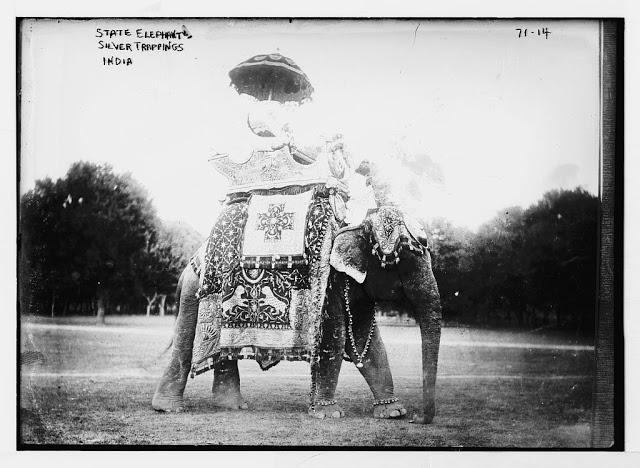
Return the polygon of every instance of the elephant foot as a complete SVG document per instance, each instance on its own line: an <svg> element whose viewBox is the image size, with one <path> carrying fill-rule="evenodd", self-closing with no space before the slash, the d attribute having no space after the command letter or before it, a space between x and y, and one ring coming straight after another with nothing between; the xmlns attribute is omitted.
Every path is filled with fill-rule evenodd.
<svg viewBox="0 0 640 468"><path fill-rule="evenodd" d="M186 378L175 379L172 375L164 375L156 388L152 401L152 406L154 410L161 412L181 412L185 410L183 395Z"/></svg>
<svg viewBox="0 0 640 468"><path fill-rule="evenodd" d="M319 419L331 418L335 418L335 419L344 417L344 410L333 400L328 401L320 401L314 404L309 407L308 414L313 417Z"/></svg>
<svg viewBox="0 0 640 468"><path fill-rule="evenodd" d="M152 401L152 405L153 409L159 412L182 412L185 410L184 401L182 395L171 395L163 394L156 392L153 397Z"/></svg>
<svg viewBox="0 0 640 468"><path fill-rule="evenodd" d="M217 388L214 387L213 392L213 406L231 410L244 410L248 409L248 405L240 393L239 389Z"/></svg>
<svg viewBox="0 0 640 468"><path fill-rule="evenodd" d="M374 418L383 419L395 419L404 417L407 413L407 411L401 403L396 400L395 401L385 402L375 402L373 409L373 414Z"/></svg>

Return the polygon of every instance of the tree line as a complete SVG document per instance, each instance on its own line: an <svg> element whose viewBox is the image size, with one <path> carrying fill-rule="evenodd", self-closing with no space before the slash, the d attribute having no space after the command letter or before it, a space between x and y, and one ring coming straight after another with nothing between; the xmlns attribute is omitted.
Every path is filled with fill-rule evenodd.
<svg viewBox="0 0 640 468"><path fill-rule="evenodd" d="M19 303L22 313L54 315L73 314L95 314L102 323L105 313L137 313L144 310L148 314L155 310L164 313L168 298L172 299L179 275L202 240L201 236L190 227L177 223L164 223L158 217L146 190L128 174L116 174L110 166L83 162L73 163L66 176L55 181L48 178L37 181L34 188L21 196L19 211Z"/></svg>
<svg viewBox="0 0 640 468"><path fill-rule="evenodd" d="M101 322L105 313L161 313L175 300L174 293L180 273L204 239L193 229L181 224L161 222L146 190L128 174L117 174L107 165L79 162L72 165L66 176L55 181L48 178L37 181L34 188L21 197L19 215L19 299L21 312L46 315L95 314ZM440 289L445 323L528 328L553 327L588 333L593 331L597 294L598 222L598 198L580 188L570 190L556 190L546 193L540 201L525 209L517 206L505 209L474 232L453 225L442 217L423 223L430 236L434 272Z"/></svg>
<svg viewBox="0 0 640 468"><path fill-rule="evenodd" d="M476 233L455 226L443 219L436 219L424 224L431 236L434 271L440 290L445 322L486 326L510 326L531 329L546 327L573 330L580 333L591 333L594 328L597 297L598 219L599 203L597 197L580 188L571 190L555 190L545 193L541 200L526 209L516 206L504 210L480 227Z"/></svg>

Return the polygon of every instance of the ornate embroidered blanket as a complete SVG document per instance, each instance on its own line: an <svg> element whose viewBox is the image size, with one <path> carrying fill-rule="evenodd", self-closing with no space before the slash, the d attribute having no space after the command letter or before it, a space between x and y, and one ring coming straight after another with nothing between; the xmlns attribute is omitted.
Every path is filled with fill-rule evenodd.
<svg viewBox="0 0 640 468"><path fill-rule="evenodd" d="M244 231L242 246L242 263L245 268L259 268L263 266L274 268L279 264L291 269L294 263L299 264L304 258L304 243L307 214L313 191L309 191L298 194L253 195L249 202L247 220Z"/></svg>
<svg viewBox="0 0 640 468"><path fill-rule="evenodd" d="M333 216L328 198L319 195L314 189L300 193L254 194L248 199L226 205L213 228L205 250L201 274L200 301L192 361L192 376L210 370L219 359L247 358L256 360L264 370L282 360L310 360L316 343L320 312L314 305L310 283L309 271L320 263L328 265L329 249L323 247Z"/></svg>

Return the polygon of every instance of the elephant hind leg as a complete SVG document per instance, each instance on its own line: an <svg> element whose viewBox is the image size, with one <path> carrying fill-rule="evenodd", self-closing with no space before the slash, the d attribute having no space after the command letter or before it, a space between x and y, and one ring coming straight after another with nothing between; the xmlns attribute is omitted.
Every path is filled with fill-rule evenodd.
<svg viewBox="0 0 640 468"><path fill-rule="evenodd" d="M159 382L152 400L152 406L156 411L171 412L184 411L183 395L191 365L193 340L194 341L198 309L198 300L196 295L199 285L199 279L192 268L188 266L183 273L179 299L179 310L173 338L173 348L170 361Z"/></svg>
<svg viewBox="0 0 640 468"><path fill-rule="evenodd" d="M239 409L243 410L248 409L248 405L242 396L240 390L240 378L237 360L225 360L214 366L214 378L212 390L213 396L213 402L214 406L222 408L235 410Z"/></svg>

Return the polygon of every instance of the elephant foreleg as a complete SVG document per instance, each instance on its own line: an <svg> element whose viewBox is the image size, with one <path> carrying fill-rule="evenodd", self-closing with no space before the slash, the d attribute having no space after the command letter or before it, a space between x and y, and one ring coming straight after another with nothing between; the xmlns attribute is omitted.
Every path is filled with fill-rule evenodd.
<svg viewBox="0 0 640 468"><path fill-rule="evenodd" d="M214 378L212 390L214 406L229 409L247 409L248 405L241 395L240 388L240 378L237 360L225 360L214 366Z"/></svg>
<svg viewBox="0 0 640 468"><path fill-rule="evenodd" d="M179 312L175 327L171 359L158 384L152 400L152 407L158 411L184 411L183 395L191 365L193 340L194 341L198 310L198 300L196 295L199 285L199 278L189 265L183 273L179 295Z"/></svg>
<svg viewBox="0 0 640 468"><path fill-rule="evenodd" d="M344 350L345 336L344 319L344 309L339 297L334 296L340 293L341 289L337 287L335 275L331 275L327 292L328 299L325 303L325 307L323 316L322 335L319 354L319 362L311 365L312 379L311 404L309 411L309 415L322 419L326 417L338 418L344 416L344 412L334 399L339 375L342 363L342 357Z"/></svg>
<svg viewBox="0 0 640 468"><path fill-rule="evenodd" d="M374 301L367 296L361 287L350 280L350 286L346 291L349 295L349 309L346 315L347 340L346 351L350 358L356 365L363 364L357 368L365 379L371 390L375 399L373 408L374 418L398 418L406 415L407 411L394 395L394 385L385 347L378 328L374 321ZM362 355L366 347L366 355Z"/></svg>

